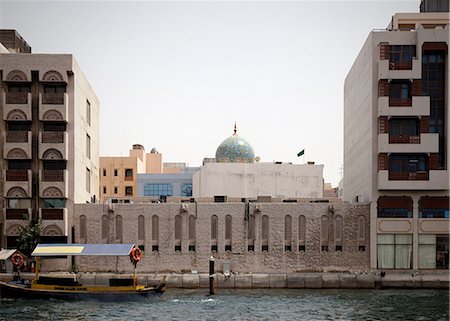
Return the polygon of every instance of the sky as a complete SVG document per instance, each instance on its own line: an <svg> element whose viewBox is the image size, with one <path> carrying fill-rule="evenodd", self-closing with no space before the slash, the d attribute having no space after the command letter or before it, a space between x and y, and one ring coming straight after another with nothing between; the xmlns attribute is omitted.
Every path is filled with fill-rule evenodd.
<svg viewBox="0 0 450 321"><path fill-rule="evenodd" d="M419 12L419 0L354 1L178 1L97 1L52 1L0 1L0 28L17 30L31 46L33 53L72 53L100 99L100 156L127 156L133 144L142 144L148 152L154 147L163 155L163 162L184 162L191 166L201 166L204 157L214 157L216 149L222 141L233 134L233 126L237 122L237 133L251 144L262 162L282 161L300 164L309 161L324 165L324 180L336 187L343 174L343 87L346 76L371 30L386 28L395 12ZM305 155L297 158L297 153L304 149Z"/></svg>

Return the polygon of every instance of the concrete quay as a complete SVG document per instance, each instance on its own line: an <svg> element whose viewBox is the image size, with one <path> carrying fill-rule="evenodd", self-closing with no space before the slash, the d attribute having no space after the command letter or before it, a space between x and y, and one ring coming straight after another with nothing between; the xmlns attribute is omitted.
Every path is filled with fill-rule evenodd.
<svg viewBox="0 0 450 321"><path fill-rule="evenodd" d="M215 287L219 289L259 289L263 288L272 289L276 288L301 289L348 289L353 288L357 289L410 288L416 288L449 289L450 279L448 271L436 272L393 272L389 271L384 273L378 272L358 273L274 273L269 274L263 273L232 273L227 276L221 273L216 273L214 277ZM209 275L205 273L146 273L138 275L138 284L156 285L164 280L168 288L176 288L193 289L209 287ZM77 277L80 282L87 285L109 285L109 278L130 278L133 274L95 273L78 273ZM44 273L41 275L47 275L63 277L74 276L74 273ZM5 281L12 279L12 274L0 274L0 280ZM22 273L22 277L32 279L35 274L27 273Z"/></svg>

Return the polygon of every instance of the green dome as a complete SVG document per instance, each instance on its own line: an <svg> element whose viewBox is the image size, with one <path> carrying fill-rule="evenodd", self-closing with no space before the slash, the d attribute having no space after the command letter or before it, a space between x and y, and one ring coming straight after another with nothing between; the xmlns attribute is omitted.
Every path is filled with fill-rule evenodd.
<svg viewBox="0 0 450 321"><path fill-rule="evenodd" d="M236 127L234 134L222 142L217 149L215 157L217 163L253 163L255 159L255 154L253 149L251 145L244 139L236 134Z"/></svg>

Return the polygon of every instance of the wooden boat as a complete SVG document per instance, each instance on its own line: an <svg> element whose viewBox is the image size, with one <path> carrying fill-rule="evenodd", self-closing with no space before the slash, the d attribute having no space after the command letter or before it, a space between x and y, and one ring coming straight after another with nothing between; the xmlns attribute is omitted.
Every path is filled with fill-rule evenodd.
<svg viewBox="0 0 450 321"><path fill-rule="evenodd" d="M23 279L14 281L7 283L0 281L0 297L30 298L37 299L47 299L51 298L69 300L92 299L107 301L112 301L145 298L155 295L161 295L165 290L165 285L162 281L158 287L148 287L137 284L136 266L142 256L142 252L133 244L39 244L31 255L36 257L35 278L32 282ZM49 277L39 276L39 257L52 256L65 256L69 255L107 256L129 256L134 267L134 271L133 278L121 279L123 278L113 278L109 280L109 286L82 285L75 277Z"/></svg>

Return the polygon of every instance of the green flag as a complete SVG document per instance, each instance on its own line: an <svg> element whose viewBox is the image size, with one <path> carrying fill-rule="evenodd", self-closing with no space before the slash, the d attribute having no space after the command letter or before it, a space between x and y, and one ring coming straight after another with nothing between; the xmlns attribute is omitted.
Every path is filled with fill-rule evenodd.
<svg viewBox="0 0 450 321"><path fill-rule="evenodd" d="M304 155L305 150L304 149L300 151L297 155L299 157L303 155Z"/></svg>

